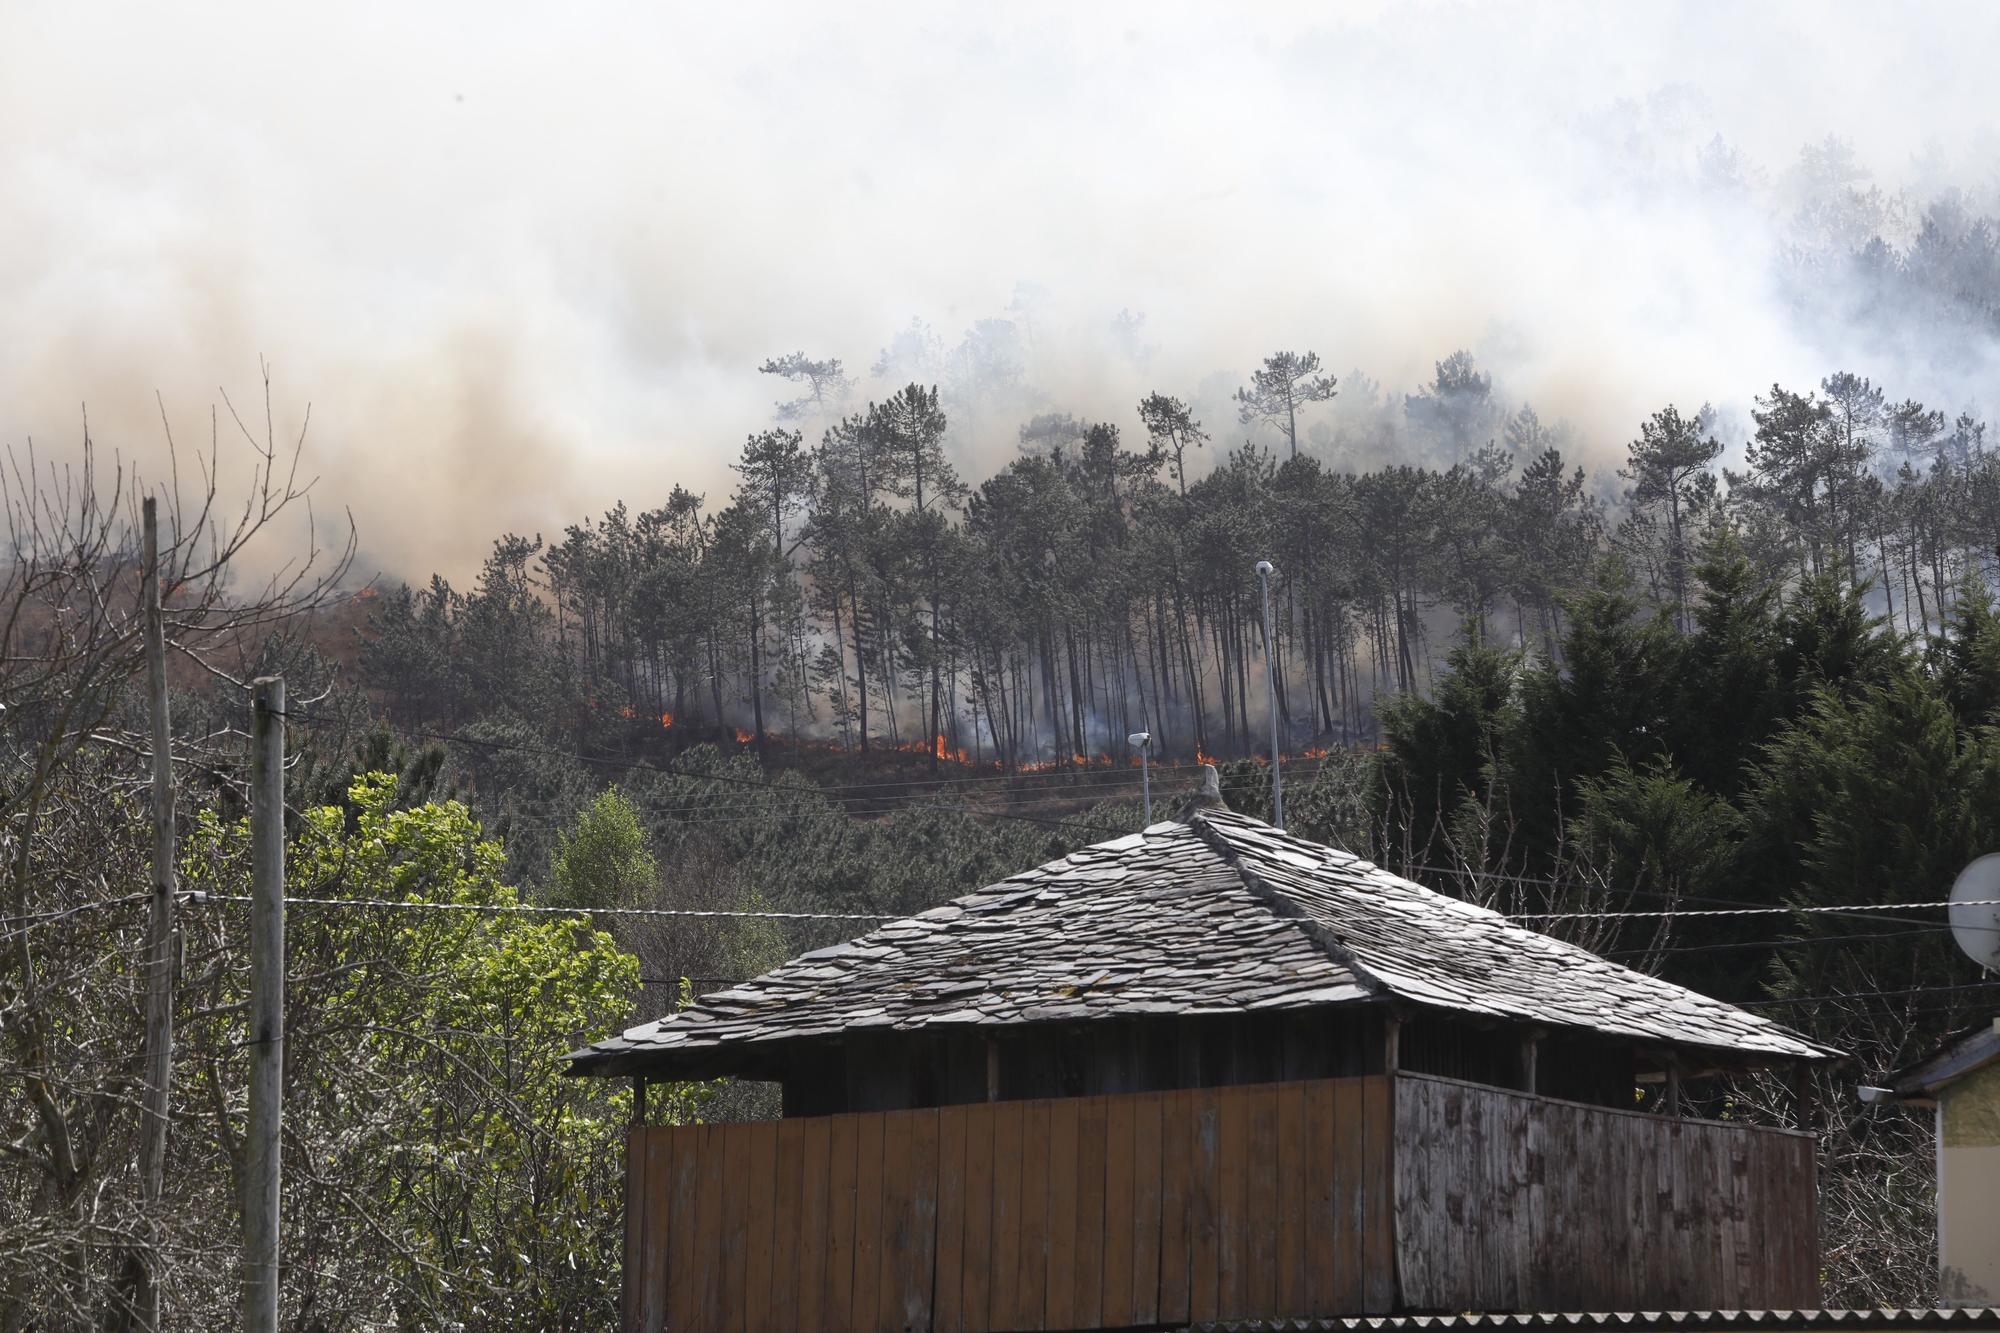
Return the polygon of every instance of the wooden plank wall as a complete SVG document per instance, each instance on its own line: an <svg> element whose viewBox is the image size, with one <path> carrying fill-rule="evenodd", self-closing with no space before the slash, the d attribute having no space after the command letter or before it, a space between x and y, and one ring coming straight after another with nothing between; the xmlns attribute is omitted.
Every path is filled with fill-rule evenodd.
<svg viewBox="0 0 2000 1333"><path fill-rule="evenodd" d="M637 1330L1028 1330L1161 1325L1200 1319L1389 1311L1395 1300L1390 1244L1391 1080L1377 1076L840 1115L759 1123L634 1129L629 1148L626 1328Z"/></svg>
<svg viewBox="0 0 2000 1333"><path fill-rule="evenodd" d="M1811 1135L1586 1106L1439 1078L1404 1075L1396 1079L1395 1241L1402 1308L1419 1311L1598 1311L1816 1308L1819 1301L1815 1142Z"/></svg>

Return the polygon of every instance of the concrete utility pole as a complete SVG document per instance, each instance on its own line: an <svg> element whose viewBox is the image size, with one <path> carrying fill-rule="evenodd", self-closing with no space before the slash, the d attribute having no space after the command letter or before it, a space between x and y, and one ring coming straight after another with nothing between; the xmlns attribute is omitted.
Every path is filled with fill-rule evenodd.
<svg viewBox="0 0 2000 1333"><path fill-rule="evenodd" d="M156 499L148 496L143 502L144 636L151 718L151 810L153 829L150 907L147 938L143 1109L139 1153L143 1199L151 1229L162 1197L169 1123L175 977L174 920L176 880L175 806ZM146 1256L146 1274L135 1312L140 1327L153 1331L161 1327L158 1247Z"/></svg>
<svg viewBox="0 0 2000 1333"><path fill-rule="evenodd" d="M276 1333L279 1290L280 1146L281 1141L284 999L284 684L281 677L261 677L254 682L251 831L252 856L250 1085L243 1172L243 1325L247 1333Z"/></svg>
<svg viewBox="0 0 2000 1333"><path fill-rule="evenodd" d="M1273 824L1282 831L1284 824L1282 800L1281 756L1279 732L1279 705L1275 659L1275 639L1272 632L1269 589L1269 581L1275 567L1268 561L1259 561L1256 566L1262 600L1262 614L1266 655L1271 741L1271 768L1273 788Z"/></svg>

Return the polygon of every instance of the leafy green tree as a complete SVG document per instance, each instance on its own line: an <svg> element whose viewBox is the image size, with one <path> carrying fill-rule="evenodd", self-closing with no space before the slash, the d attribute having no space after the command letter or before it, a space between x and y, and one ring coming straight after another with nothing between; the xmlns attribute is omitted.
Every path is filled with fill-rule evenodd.
<svg viewBox="0 0 2000 1333"><path fill-rule="evenodd" d="M658 869L636 807L615 785L604 790L578 814L571 828L558 834L548 901L553 906L601 909L646 905L658 881Z"/></svg>
<svg viewBox="0 0 2000 1333"><path fill-rule="evenodd" d="M393 779L379 773L357 781L343 806L308 808L288 846L288 880L305 896L359 901L352 907L295 908L289 916L285 1155L288 1319L323 1309L337 1324L350 1296L319 1275L368 1271L373 1313L416 1325L577 1327L614 1321L622 1138L629 1096L602 1083L552 1077L558 1055L627 1021L637 962L585 921L507 914L521 898L499 879L505 855L457 801L399 808ZM236 1138L246 973L220 973L221 991L184 1030L193 1097L214 1097L212 1143ZM201 815L187 843L183 883L223 896L245 892L247 827ZM390 910L359 905L370 900L447 905L459 910ZM693 1100L673 1098L670 1115L692 1112Z"/></svg>

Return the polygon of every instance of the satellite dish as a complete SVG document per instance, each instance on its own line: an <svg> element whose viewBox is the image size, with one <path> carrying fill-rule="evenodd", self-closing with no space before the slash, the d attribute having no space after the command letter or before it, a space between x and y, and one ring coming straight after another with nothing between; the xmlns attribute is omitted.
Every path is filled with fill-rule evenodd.
<svg viewBox="0 0 2000 1333"><path fill-rule="evenodd" d="M1949 921L1956 943L1977 965L1990 972L2000 971L2000 852L1979 857L1966 866L1956 878L1950 896Z"/></svg>

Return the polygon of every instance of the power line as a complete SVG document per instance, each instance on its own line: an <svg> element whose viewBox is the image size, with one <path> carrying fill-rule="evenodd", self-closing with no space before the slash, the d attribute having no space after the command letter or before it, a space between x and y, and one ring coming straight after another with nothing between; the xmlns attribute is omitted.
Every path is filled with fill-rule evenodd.
<svg viewBox="0 0 2000 1333"><path fill-rule="evenodd" d="M1948 900L1877 904L1819 905L1746 908L1709 908L1678 910L1524 913L1508 915L1508 919L1518 921L1635 919L1666 918L1674 919L1770 915L1867 913L1962 906L2000 906L2000 899L1954 901Z"/></svg>
<svg viewBox="0 0 2000 1333"><path fill-rule="evenodd" d="M2000 988L2000 981L1988 981L1902 988L1777 998L1737 1002L1739 1007L1771 1007L1796 1004L1823 1003L1847 1000L1952 994Z"/></svg>
<svg viewBox="0 0 2000 1333"><path fill-rule="evenodd" d="M1580 887L1574 882L1548 876L1534 876L1503 872L1413 865L1408 868L1410 872L1451 876L1460 879L1493 879L1507 882L1555 887ZM1605 892L1637 897L1706 904L1721 907L1755 908L1765 905L1747 900L1633 888L1610 889ZM1923 924L1912 919L1908 924Z"/></svg>
<svg viewBox="0 0 2000 1333"><path fill-rule="evenodd" d="M1803 938L1753 940L1614 950L1599 955L1611 959L1672 954L1684 954L1757 948L1777 948L1803 946L1841 945L1874 940L1938 935L1950 929L1949 925L1939 924L1902 930L1844 935L1828 935Z"/></svg>
<svg viewBox="0 0 2000 1333"><path fill-rule="evenodd" d="M0 925L25 927L65 919L95 910L123 905L148 902L149 894L141 893L114 898L87 901L67 908L0 918Z"/></svg>
<svg viewBox="0 0 2000 1333"><path fill-rule="evenodd" d="M408 899L289 897L285 901L309 905L482 912L492 914L519 913L559 915L599 915L645 917L699 917L887 921L902 919L884 915L720 910L562 907L519 904L470 904ZM1698 916L1741 916L1803 912L1903 910L1909 908L2000 905L2000 899L1957 903L1944 902L1851 905L1841 908L1806 907L1802 908L1710 909L1682 912L1661 911L1523 914L1505 918L1509 920L1663 918ZM195 891L189 902L248 902L248 897Z"/></svg>
<svg viewBox="0 0 2000 1333"><path fill-rule="evenodd" d="M638 918L706 918L883 922L901 919L889 915L709 909L675 909L564 907L528 904L480 904L409 899L343 898L286 895L284 902L289 905L460 912L488 915L604 916ZM250 903L249 895L223 894L195 890L182 900L197 905L216 903Z"/></svg>

